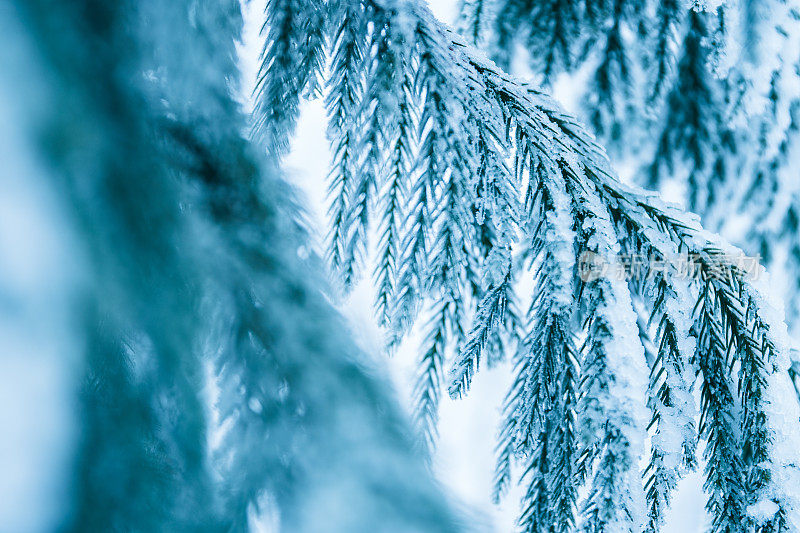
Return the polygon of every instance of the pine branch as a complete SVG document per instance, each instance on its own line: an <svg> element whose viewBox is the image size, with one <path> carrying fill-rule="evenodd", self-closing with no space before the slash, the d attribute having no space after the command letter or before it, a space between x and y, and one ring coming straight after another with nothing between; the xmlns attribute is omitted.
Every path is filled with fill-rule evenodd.
<svg viewBox="0 0 800 533"><path fill-rule="evenodd" d="M466 285L465 272L466 259L463 255L463 243L470 228L466 226L467 215L461 203L467 194L462 174L452 164L448 173L439 176L437 169L427 169L422 173L445 180L439 186L435 199L436 211L431 215L430 242L435 243L427 252L429 259L425 276L425 285L431 287L433 298L440 301L436 321L436 332L429 335L421 347L425 352L422 373L431 375L431 379L420 380L415 393L418 399L418 416L424 420L423 428L430 444L434 444L435 426L435 416L442 379L441 373L446 356L445 351L448 345L458 345L463 337L463 320L465 296L462 292ZM434 139L431 134L437 126L432 126L427 139L423 144L423 151L426 144L433 147ZM429 152L427 161L430 166L433 154ZM435 366L435 380L432 374Z"/></svg>
<svg viewBox="0 0 800 533"><path fill-rule="evenodd" d="M663 211L651 208L649 214L666 231L682 244L688 252L694 256L699 270L707 281L697 305L701 334L695 358L700 364L704 375L702 420L714 419L706 425L701 424L701 430L711 442L707 447L707 461L713 460L715 464L707 465L707 489L714 495L709 504L721 531L728 527L739 527L747 522L741 506L764 497L762 493L779 494L784 490L774 487L764 492L763 485L767 476L762 470L764 463L753 467L745 466L739 453L744 445L736 436L739 431L734 429L737 417L727 380L728 371L735 361L729 360L729 354L737 354L742 348L749 349L759 346L761 351L755 358L761 361L775 360L774 346L770 340L770 327L759 317L749 329L739 326L750 309L758 316L762 316L752 295L755 288L745 279L745 274L735 266L724 262L732 255L722 253L717 245L696 237L696 223L682 224ZM746 380L752 384L761 383L763 379L773 379L783 371L775 368L763 369L749 368ZM784 432L779 421L775 424L761 418L771 428L759 436L764 438L763 445L770 447L769 434ZM785 519L785 507L779 502L774 524L780 531ZM756 483L750 487L745 487L745 473L754 467ZM768 418L766 407L754 408ZM785 465L774 465L779 472ZM761 432L757 424L751 431ZM727 466L718 470L716 463ZM776 477L771 474L767 477L773 481ZM700 357L708 358L703 364ZM745 424L746 416L740 423Z"/></svg>
<svg viewBox="0 0 800 533"><path fill-rule="evenodd" d="M433 184L429 181L434 177L421 171L411 186L409 197L410 208L401 242L399 271L391 314L392 344L398 343L403 337L415 318L421 301L429 289L426 284L428 238L429 226L432 221ZM427 149L429 153L432 146L429 141ZM419 151L426 150L423 145Z"/></svg>
<svg viewBox="0 0 800 533"><path fill-rule="evenodd" d="M585 461L596 462L587 500L582 505L582 529L587 532L602 531L609 527L639 531L644 525L644 492L640 482L638 463L644 450L646 420L644 415L646 377L644 351L640 341L630 294L625 283L611 273L594 279L588 278L580 288L587 333L581 372L578 430ZM608 210L601 202L599 195L578 189L572 194L582 221L579 231L579 250L613 267L617 260L611 253L618 249L616 236Z"/></svg>
<svg viewBox="0 0 800 533"><path fill-rule="evenodd" d="M654 354L650 362L650 377L648 385L648 406L652 412L649 428L655 429L650 442L651 456L644 473L649 520L648 531L658 531L665 512L671 500L672 492L685 471L694 469L696 465L695 453L697 434L695 422L696 412L692 390L694 378L691 362L694 355L695 344L688 334L692 325L691 310L686 308L686 302L697 301L688 278L669 275L674 267L672 258L677 258L679 248L674 243L661 242L666 247L659 249L642 236L647 233L643 226L638 226L629 219L620 224L621 213L612 208L610 213L617 223L623 249L636 262L631 266L644 269L637 275L630 274L629 284L651 310L649 323L641 326L647 330L652 323L656 323Z"/></svg>
<svg viewBox="0 0 800 533"><path fill-rule="evenodd" d="M495 0L460 0L458 9L459 17L456 26L459 32L467 38L470 43L480 48L483 43L487 40L487 28L491 27L497 6Z"/></svg>
<svg viewBox="0 0 800 533"><path fill-rule="evenodd" d="M667 98L664 123L653 158L646 171L648 176L646 185L652 189L658 186L664 174L674 172L676 160L689 163L688 184L688 206L692 211L703 213L714 200L707 196L718 188L719 182L725 180L724 158L720 155L728 148L721 99L722 90L710 70L711 50L708 44L709 32L708 14L690 8L688 15L688 29L682 47L681 58L677 66L677 79Z"/></svg>
<svg viewBox="0 0 800 533"><path fill-rule="evenodd" d="M467 340L450 372L449 395L454 398L464 396L469 388L473 374L478 369L482 355L487 354L487 362L492 363L503 356L503 336L509 333L514 336L518 319L514 308L506 315L509 300L514 301L512 281L511 247L516 229L518 209L514 184L520 180L512 178L504 163L498 160L496 148L489 149L482 129L477 146L482 159L478 174L476 195L478 203L475 215L476 222L492 234L487 238L489 250L483 266L483 281L484 293Z"/></svg>
<svg viewBox="0 0 800 533"><path fill-rule="evenodd" d="M495 466L492 499L496 504L506 494L512 482L512 467L520 449L518 438L521 426L528 422L517 417L520 413L519 406L522 401L526 378L529 374L529 368L531 361L524 346L520 344L515 352L514 363L515 379L504 400L501 428L498 432L496 451L497 458Z"/></svg>
<svg viewBox="0 0 800 533"><path fill-rule="evenodd" d="M410 202L408 221L402 234L392 308L397 339L411 326L420 303L429 295L448 294L444 301L463 304L476 285L472 264L481 264L487 279L482 297L498 287L497 260L509 251L520 228L533 239L528 254L537 270L537 292L531 307L531 328L516 361L517 378L506 400L497 482L498 493L508 487L513 453L526 458L528 485L525 508L539 509L540 497L561 498L556 515L524 517L526 523L574 524L572 488L591 476L592 489L583 509L587 529L616 522L645 527L644 491L636 465L643 446L647 417L643 414L648 381L656 433L652 469L660 487L650 498L651 526L658 524L670 488L692 461L691 423L677 440L667 438L678 422L692 420L686 325L696 303L675 285L674 269L654 278L655 300L648 299L657 328L658 349L652 381L648 379L629 285L604 279L595 280L573 294L572 284L575 254L579 251L593 252L615 265L621 244L646 257L665 259L676 249L700 257L700 269L732 268L714 240L693 219L664 206L656 198L618 183L603 152L582 126L541 92L512 80L438 23L414 0L380 3L367 2L361 13L375 27L402 20L414 78L413 107L418 110L416 167L403 177ZM728 281L717 287L730 301L729 309L752 309L753 315L723 339L727 350L745 346L744 325L760 328L753 341L772 337L777 321L744 296L759 293L750 281L733 272L746 291ZM444 313L437 309L423 369L422 405L433 406L446 338ZM502 161L509 155L515 160L514 186L506 188L524 198L502 203L487 226L480 221L501 196L479 170L487 160ZM744 364L743 389L768 396L789 377L776 365ZM753 435L788 431L783 420L768 413L769 403L756 404L743 427ZM575 351L569 347L575 331L573 303L577 297L586 318L587 341L580 373L570 371ZM575 419L577 434L550 432L551 443L539 436L548 423L547 408L561 410L560 419ZM776 484L748 496L749 501L763 501L770 493L783 522L790 508L787 489ZM477 367L477 357L462 358L456 378L456 392L468 383ZM482 298L475 317L495 317L499 298ZM484 347L489 330L476 323L470 346ZM574 480L537 478L558 465L558 471L574 473ZM779 357L761 348L742 355L752 361ZM720 307L704 311L719 324L731 320ZM565 227L583 232L577 248L570 243ZM539 207L508 222L521 205ZM570 264L566 285L559 280L560 265ZM379 109L370 95L358 111ZM456 264L456 258L464 259L457 275L441 266ZM581 389L577 407L566 391ZM620 388L616 396L603 392L613 383ZM720 353L702 353L718 365ZM551 452L555 444L566 452L565 458ZM794 468L783 463L770 467L781 471ZM570 440L580 440L580 451L570 447ZM474 212L453 203L456 197ZM456 246L456 235L469 242ZM621 491L629 498L611 498Z"/></svg>
<svg viewBox="0 0 800 533"><path fill-rule="evenodd" d="M573 473L576 444L572 425L576 403L576 363L570 324L572 312L572 269L574 260L569 253L556 253L555 250L571 250L574 237L572 216L563 181L541 179L535 198L535 206L541 221L532 237L536 262L536 292L529 313L530 331L521 345L525 359L522 388L517 395L513 420L516 433L514 439L521 453L530 460L523 478L530 478L524 498L520 524L525 531L538 531L544 528L562 531L574 523L574 509L577 490Z"/></svg>
<svg viewBox="0 0 800 533"><path fill-rule="evenodd" d="M700 307L702 311L699 320L698 363L703 373L702 408L700 431L707 439L706 452L706 471L707 479L704 487L710 494L707 508L713 517L713 531L745 531L745 508L747 499L744 488L744 472L739 455L741 444L735 433L735 419L733 398L727 378L727 339L716 318L712 313L715 306L716 294L711 284L707 283L701 296Z"/></svg>
<svg viewBox="0 0 800 533"><path fill-rule="evenodd" d="M396 280L399 268L402 221L405 213L404 204L406 200L405 175L409 172L412 158L412 135L413 125L409 107L408 96L409 87L402 86L400 92L397 113L398 120L397 131L388 147L390 155L387 182L380 196L382 217L379 230L380 236L377 256L376 281L378 289L376 306L381 324L385 325L389 323L391 306L397 290Z"/></svg>
<svg viewBox="0 0 800 533"><path fill-rule="evenodd" d="M550 416L542 426L530 453L530 462L522 476L523 480L529 477L529 481L523 501L521 514L518 521L521 532L532 533L553 529L556 522L554 515L554 510L549 499L550 490L547 484L549 480L549 453L553 450L549 450L549 435L552 429Z"/></svg>
<svg viewBox="0 0 800 533"><path fill-rule="evenodd" d="M423 346L427 346L420 360L417 380L414 389L415 406L414 411L419 433L427 451L433 450L438 433L437 428L438 409L446 350L455 318L454 301L446 299L443 301L434 303L430 319L427 326Z"/></svg>
<svg viewBox="0 0 800 533"><path fill-rule="evenodd" d="M488 347L493 335L503 324L510 286L510 270L506 277L500 285L489 289L483 300L478 307L478 314L473 320L473 325L466 342L461 350L458 360L452 366L449 377L450 384L449 389L450 396L454 398L462 398L469 389L473 376L479 368L481 357Z"/></svg>
<svg viewBox="0 0 800 533"><path fill-rule="evenodd" d="M610 147L624 141L625 128L624 123L632 117L625 117L630 110L628 102L631 96L631 73L622 33L625 5L625 0L613 0L612 21L610 29L605 32L606 40L600 63L594 73L594 89L588 92L589 102L588 120L598 138L606 140Z"/></svg>
<svg viewBox="0 0 800 533"><path fill-rule="evenodd" d="M670 72L674 65L675 59L672 48L676 40L676 35L682 13L681 4L675 0L659 0L656 13L657 21L657 27L655 43L654 59L656 66L653 73L652 90L649 95L649 102L655 102L661 98L669 81Z"/></svg>
<svg viewBox="0 0 800 533"><path fill-rule="evenodd" d="M289 140L299 114L300 96L305 92L313 92L321 73L324 59L324 21L326 9L323 1L269 0L265 8L265 21L260 32L265 40L261 55L261 61L254 91L255 99L253 116L257 117L252 126L254 136L270 153L282 155L288 150Z"/></svg>
<svg viewBox="0 0 800 533"><path fill-rule="evenodd" d="M338 22L334 42L334 49L326 101L329 115L329 135L333 143L333 167L330 174L329 192L331 200L329 215L332 221L330 235L330 261L335 271L340 272L343 284L346 290L355 282L358 274L362 240L366 238L360 223L359 208L363 214L367 212L358 200L368 198L369 183L365 189L359 188L359 177L357 173L360 153L359 134L362 118L359 111L364 104L362 99L364 83L362 69L364 53L363 42L366 36L365 22L360 12L361 6L358 2L341 1L335 5L333 12Z"/></svg>
<svg viewBox="0 0 800 533"><path fill-rule="evenodd" d="M692 396L692 385L691 368L687 363L691 358L690 350L691 344L687 334L690 328L688 317L680 311L680 300L691 297L688 288L671 285L659 275L655 287L655 298L651 320L658 320L657 333L657 355L650 372L649 403L653 413L650 425L655 427L655 433L651 439L651 457L644 474L647 479L645 487L649 509L649 529L656 532L671 500L671 495L684 471L695 468L695 447L696 437L694 400ZM676 293L682 288L681 297Z"/></svg>

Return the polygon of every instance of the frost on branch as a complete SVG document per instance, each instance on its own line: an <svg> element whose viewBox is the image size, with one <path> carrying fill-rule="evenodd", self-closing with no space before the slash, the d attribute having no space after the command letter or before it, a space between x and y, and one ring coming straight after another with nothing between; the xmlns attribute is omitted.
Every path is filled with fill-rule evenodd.
<svg viewBox="0 0 800 533"><path fill-rule="evenodd" d="M358 72L347 72L347 64L335 65L332 79L368 74L370 85L381 81L403 103L387 114L377 98L365 90L349 121L361 124L391 122L409 132L409 143L398 153L397 136L365 136L366 142L350 144L346 131L334 136L333 143L348 143L356 161L373 157L378 142L391 177L365 172L358 179L375 180L372 212L381 220L378 309L386 309L393 343L408 331L422 306L427 324L416 397L425 438L431 443L443 366L451 367L449 393L460 398L495 349L514 354L515 379L507 398L498 446L497 495L512 483L513 463L519 464L525 490L519 527L528 531L585 529L657 530L679 477L695 466L697 433L706 441L706 486L716 531L751 531L758 523L785 532L800 515L789 483L797 468L776 460L786 435L798 433L789 419L767 415L774 388L788 381L778 336L782 318L761 305L762 291L733 260L737 253L703 230L696 220L644 192L619 183L605 154L581 124L540 91L513 79L434 19L416 0L352 2L348 11L366 19L360 40L364 63ZM611 266L620 263L622 253L647 258L644 280L581 279L579 256L591 252ZM654 344L653 359L645 359L634 303L649 312ZM364 218L356 201L331 223L348 219L347 235L363 234L371 217ZM690 255L700 274L687 278L671 260L677 253ZM402 68L377 75L382 57L402 57ZM534 283L531 294L517 294L517 281L532 270ZM516 312L517 295L531 302L525 319ZM396 216L398 189L407 196L405 216ZM701 390L700 427L696 427L695 386ZM651 445L646 471L638 471L649 435ZM771 518L766 513L767 499L778 507ZM720 370L736 368L736 380ZM449 366L447 352L459 353Z"/></svg>

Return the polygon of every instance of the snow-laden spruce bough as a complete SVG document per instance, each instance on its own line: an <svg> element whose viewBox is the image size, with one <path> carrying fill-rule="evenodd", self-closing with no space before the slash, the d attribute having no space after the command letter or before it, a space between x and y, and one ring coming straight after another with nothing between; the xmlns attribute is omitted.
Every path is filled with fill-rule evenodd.
<svg viewBox="0 0 800 533"><path fill-rule="evenodd" d="M631 179L651 190L681 184L681 196L690 210L700 214L706 228L728 236L752 253L759 253L766 266L780 275L772 281L781 284L790 334L797 339L800 311L800 191L798 184L800 137L800 3L796 0L695 1L659 0L620 0L593 2L578 0L460 0L457 26L468 41L476 44L508 71L512 62L530 69L546 88L551 82L563 88L566 75L570 92L579 95L572 106L613 158L633 170Z"/></svg>
<svg viewBox="0 0 800 533"><path fill-rule="evenodd" d="M326 79L336 152L332 261L347 282L356 279L367 255L367 223L375 220L381 237L377 253L378 309L400 338L424 303L431 318L418 394L422 424L431 435L441 387L461 396L479 368L515 351L518 371L500 440L499 493L511 483L510 462L520 462L527 487L521 523L526 530L638 531L656 525L678 476L696 462L692 385L702 390L698 432L706 444L710 505L717 531L798 530L797 408L791 400L781 319L746 274L722 262L730 251L686 216L616 182L600 149L545 96L508 78L453 37L418 2L270 2L265 69L254 116L258 131L274 154L286 149L301 93L313 89L327 60L323 45L332 47ZM66 222L59 229L74 246L81 279L53 288L52 305L63 307L64 342L80 338L78 434L63 437L75 456L59 529L82 531L246 531L253 513L278 519L282 532L463 531L405 436L404 424L382 384L371 377L322 291L290 192L242 134L246 123L230 93L238 72L234 58L241 25L239 0L14 0L0 6L0 99L13 118L0 123L0 133L22 146L5 168L33 169L24 179L46 191ZM685 250L723 274L693 282L667 271L635 284L608 278L581 281L574 271L584 250L614 263L622 252L660 258ZM650 359L642 346L632 302L647 304L659 326ZM515 313L515 286L532 267L538 282L528 316ZM460 346L449 384L440 380L446 349ZM652 423L650 466L642 477L638 464ZM43 316L29 330L37 336L54 318ZM209 380L217 392L214 411L207 409ZM472 329L460 330L472 314Z"/></svg>
<svg viewBox="0 0 800 533"><path fill-rule="evenodd" d="M256 92L255 132L275 154L285 150L303 92L317 91L324 80L332 144L330 261L346 287L353 283L374 254L378 311L396 343L420 315L426 320L416 397L421 432L429 443L434 441L437 400L444 386L455 398L466 394L480 364L492 364L513 353L516 378L508 395L499 440L496 486L498 498L512 482L512 463L520 464L525 487L519 526L525 531L656 531L680 475L697 466L698 442L704 450L706 489L713 531L795 531L800 529L800 413L788 375L787 340L779 305L765 299L764 287L729 260L739 253L701 229L696 219L660 202L657 197L619 183L604 154L581 125L544 94L511 78L433 18L417 0L269 1L266 14L264 60ZM623 253L645 257L654 264L682 254L695 254L702 274L693 280L679 275L674 266L650 270L640 281L610 278L580 279L577 258L589 251L613 266ZM532 272L535 282L527 314L517 313L517 282ZM646 306L655 325L652 353L646 354L642 341L650 327L639 325L633 304ZM377 246L368 251L369 224L377 225ZM649 455L644 473L639 466L650 433ZM446 363L446 351L456 348L456 359ZM699 388L699 410L692 393Z"/></svg>

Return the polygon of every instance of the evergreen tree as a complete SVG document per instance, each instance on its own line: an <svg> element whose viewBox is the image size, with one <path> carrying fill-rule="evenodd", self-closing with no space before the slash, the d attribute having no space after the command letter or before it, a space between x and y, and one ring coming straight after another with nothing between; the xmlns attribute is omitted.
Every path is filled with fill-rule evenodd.
<svg viewBox="0 0 800 533"><path fill-rule="evenodd" d="M520 43L528 48L534 73L547 83L560 73L570 76L570 84L583 90L582 106L577 110L622 166L640 168L632 178L650 189L679 184L687 208L702 215L706 226L721 233L753 255L760 254L769 268L786 272L786 304L793 310L800 300L796 251L797 235L791 231L791 206L777 199L797 196L796 188L777 176L797 174L797 158L786 157L796 135L788 120L790 103L797 98L798 36L800 29L800 5L795 1L723 3L690 2L687 6L673 0L596 2L526 3L515 0L466 0L460 3L459 30L472 42L489 51L502 67L508 67ZM797 339L797 313L789 312L787 316L793 336ZM564 41L553 40L550 27L561 24ZM734 222L729 215L731 207L745 215ZM742 219L756 227L743 235ZM540 58L563 58L542 63Z"/></svg>
<svg viewBox="0 0 800 533"><path fill-rule="evenodd" d="M375 157L375 142L390 166L390 180L374 172L360 172L356 180L375 180L372 218L353 201L331 224L348 223L342 234L365 235L370 219L378 217L384 236L405 235L395 256L382 237L377 260L380 309L392 309L388 323L393 343L409 330L421 306L433 304L424 317L431 319L416 393L425 439L433 439L431 418L449 348L458 352L451 366L449 394L464 396L481 365L503 357L489 353L517 339L514 382L509 392L498 444L497 493L501 494L512 480L512 463L521 463L526 488L519 528L526 531L657 530L677 479L695 464L694 386L702 391L700 434L705 440L709 505L716 531L790 531L799 511L791 480L799 476L788 447L797 443L797 403L780 395L790 388L787 339L780 319L764 295L762 285L738 265L739 252L702 229L697 220L661 203L657 197L619 183L605 155L583 126L542 93L509 77L433 18L417 0L353 0L347 10L330 3L333 27L360 25L357 44L365 52L384 48L384 54L362 53L357 72L351 62L333 62L328 78L384 87L403 104L384 108L373 91L361 90L352 124L416 124L399 156L396 136L362 135L356 143L344 132L334 133L333 144L344 142L356 162ZM645 258L641 283L607 276L585 278L586 258L612 272L620 270L626 257ZM535 276L530 311L523 320L515 311L515 288L521 275ZM650 310L656 345L648 362L633 302ZM649 432L653 443L644 481L638 468ZM381 73L381 57L402 57L402 76L393 68ZM396 190L406 191L406 224L396 216ZM559 25L585 19L553 7ZM698 276L687 276L674 262L681 253ZM464 7L475 13L492 13L490 5L470 2ZM704 38L693 32L691 47L703 55ZM347 90L334 83L328 97L337 102ZM584 7L576 13L594 22L604 17ZM698 33L707 15L692 11ZM551 64L557 66L563 47L556 42ZM344 270L347 285L363 266ZM372 45L377 36L399 35L385 44ZM737 383L721 371L736 368ZM397 272L394 282L385 283L386 272ZM619 13L640 13L638 6Z"/></svg>

